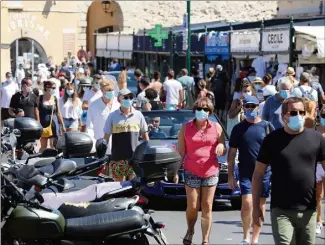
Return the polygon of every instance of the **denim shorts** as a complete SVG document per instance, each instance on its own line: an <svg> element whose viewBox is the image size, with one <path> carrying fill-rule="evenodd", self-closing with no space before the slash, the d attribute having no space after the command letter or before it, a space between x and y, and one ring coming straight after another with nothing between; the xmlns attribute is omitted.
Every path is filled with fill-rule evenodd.
<svg viewBox="0 0 325 245"><path fill-rule="evenodd" d="M241 177L239 178L239 182L241 193L241 195L245 195L252 194L252 177ZM270 193L270 189L271 185L270 186L271 171L266 173L263 179L263 183L261 195L262 198L268 198Z"/></svg>
<svg viewBox="0 0 325 245"><path fill-rule="evenodd" d="M218 179L219 181L218 175L214 175L206 178L202 178L188 171L184 170L184 174L185 184L186 185L191 188L209 187L216 186L218 183Z"/></svg>
<svg viewBox="0 0 325 245"><path fill-rule="evenodd" d="M64 124L66 129L73 129L78 128L79 125L78 120L79 119L75 119L69 118L70 119L64 118L63 121L64 119Z"/></svg>
<svg viewBox="0 0 325 245"><path fill-rule="evenodd" d="M177 110L177 105L175 104L166 104L166 110Z"/></svg>

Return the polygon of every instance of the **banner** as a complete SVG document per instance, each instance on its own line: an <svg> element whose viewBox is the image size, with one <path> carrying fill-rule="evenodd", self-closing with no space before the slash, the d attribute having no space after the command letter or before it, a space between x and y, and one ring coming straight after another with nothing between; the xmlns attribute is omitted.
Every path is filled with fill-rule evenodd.
<svg viewBox="0 0 325 245"><path fill-rule="evenodd" d="M289 51L290 43L290 31L289 29L277 30L271 30L265 29L263 30L262 41L262 51L265 52L282 52Z"/></svg>
<svg viewBox="0 0 325 245"><path fill-rule="evenodd" d="M229 56L229 33L227 32L211 32L207 34L205 38L205 54L208 55L220 55L224 57L222 58L228 58Z"/></svg>
<svg viewBox="0 0 325 245"><path fill-rule="evenodd" d="M254 31L250 32L246 31L248 32L233 32L231 35L231 52L234 53L254 53L259 52L260 37L260 33L258 31Z"/></svg>

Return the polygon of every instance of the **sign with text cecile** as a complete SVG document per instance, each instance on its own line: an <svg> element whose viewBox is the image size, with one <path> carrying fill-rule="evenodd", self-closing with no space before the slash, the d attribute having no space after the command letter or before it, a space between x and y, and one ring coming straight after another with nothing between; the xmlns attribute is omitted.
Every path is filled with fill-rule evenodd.
<svg viewBox="0 0 325 245"><path fill-rule="evenodd" d="M263 30L262 41L262 51L265 52L282 52L289 51L290 43L290 31L289 29L275 30L271 30L265 29Z"/></svg>
<svg viewBox="0 0 325 245"><path fill-rule="evenodd" d="M208 55L220 55L225 57L229 57L229 33L227 32L210 32L209 34L208 32L205 38L205 54Z"/></svg>

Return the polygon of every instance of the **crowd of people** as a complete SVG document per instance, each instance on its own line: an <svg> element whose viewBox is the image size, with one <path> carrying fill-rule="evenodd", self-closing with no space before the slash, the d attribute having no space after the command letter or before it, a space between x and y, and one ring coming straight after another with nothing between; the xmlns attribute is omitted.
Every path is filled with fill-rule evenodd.
<svg viewBox="0 0 325 245"><path fill-rule="evenodd" d="M263 78L257 77L253 68L239 76L232 92L229 80L221 65L211 68L205 78L200 77L198 71L193 70L190 77L188 70L182 69L178 77L173 70L169 70L164 80L159 72L154 73L151 79L136 68L134 75L138 85L136 94L128 88L126 67L118 67L119 62L113 61L112 68L121 70L118 79L95 72L91 66L78 64L72 70L65 61L60 68L40 69L34 81L31 77L20 77L19 84L10 71L6 73L6 80L1 85L1 121L9 118L30 117L39 121L44 129L40 141L40 152L49 147L55 147L55 141L63 132L76 131L86 132L96 140L103 137L109 144L107 154L111 157L106 172L111 174L116 181L133 178L135 174L128 163L138 143L138 139L150 140L150 129L159 118L154 119L153 125L148 125L141 111L191 109L195 114L195 119L183 125L178 133L178 150L182 158L180 167L184 168L185 185L187 197L187 205L186 216L188 229L182 243L191 244L199 209L202 208L202 244L208 244L212 221L212 206L214 194L218 181L219 166L217 161L218 157L226 154L225 134L230 136L228 155L228 183L233 190L239 185L242 196L242 205L241 214L244 236L241 244L257 244L265 213L266 198L271 194L271 215L274 240L276 244L290 244L294 238L297 244L315 244L315 234L320 234L323 224L321 217L321 201L325 188L325 109L325 95L314 68L301 74L300 81L295 81L293 68L289 67L285 75L274 82L272 76L267 73ZM214 112L226 126L228 132L223 132L221 125L208 119ZM238 156L239 180L234 175L237 152ZM178 184L179 176L175 173L174 182Z"/></svg>

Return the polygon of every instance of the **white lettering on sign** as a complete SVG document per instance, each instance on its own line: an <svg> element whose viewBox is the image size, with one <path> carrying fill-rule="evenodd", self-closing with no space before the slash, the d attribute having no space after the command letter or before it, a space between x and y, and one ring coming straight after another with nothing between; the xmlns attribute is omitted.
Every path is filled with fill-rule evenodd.
<svg viewBox="0 0 325 245"><path fill-rule="evenodd" d="M263 29L262 44L262 51L267 52L280 52L289 51L290 41L290 34L289 29L281 30L269 30L265 29L264 31Z"/></svg>
<svg viewBox="0 0 325 245"><path fill-rule="evenodd" d="M48 30L46 30L44 26L38 23L36 23L36 16L28 14L29 13L20 13L22 14L17 14L13 15L12 19L9 23L8 30L8 32L14 31L18 29L28 28L36 31L42 33L45 40L48 40L50 33Z"/></svg>

